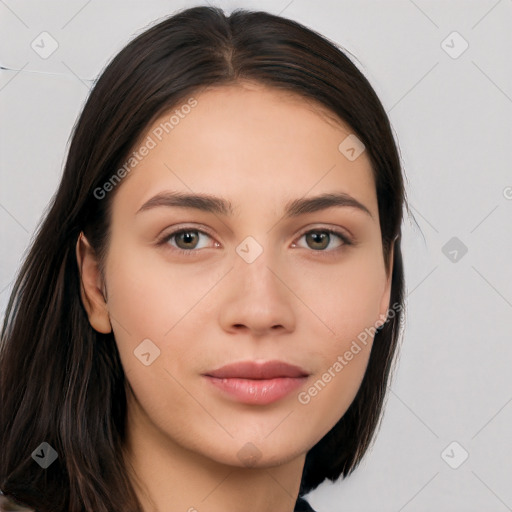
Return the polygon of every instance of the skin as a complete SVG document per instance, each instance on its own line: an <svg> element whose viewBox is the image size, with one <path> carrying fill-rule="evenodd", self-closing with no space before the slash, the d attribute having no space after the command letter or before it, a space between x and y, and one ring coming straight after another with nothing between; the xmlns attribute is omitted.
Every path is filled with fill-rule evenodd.
<svg viewBox="0 0 512 512"><path fill-rule="evenodd" d="M113 199L110 243L102 276L95 255L84 236L77 242L77 257L83 281L82 297L92 327L100 332L114 332L127 380L128 418L127 463L132 470L137 492L146 511L293 512L306 454L339 420L354 398L364 375L373 339L307 404L300 403L297 394L310 388L365 329L380 324L389 309L391 270L384 267L376 192L367 152L350 162L337 147L352 131L346 124L336 121L317 105L295 95L250 83L206 89L195 97L199 103L119 184ZM218 392L200 375L205 372L235 361L279 359L299 366L311 373L303 387L268 405L244 405ZM232 202L236 215L228 216L193 209L162 206L136 213L146 201L162 191L205 193L222 197ZM287 201L328 192L346 192L366 206L371 216L353 207L335 207L285 220L284 207ZM150 366L143 365L133 352L148 337L162 351ZM247 263L235 250L247 236L252 236L264 250L252 263ZM332 228L354 237L355 245L346 245L333 234L325 243L305 236L310 230ZM184 227L204 231L196 241L177 236L158 247L158 237ZM169 114L151 125L142 140ZM247 455L251 450L258 455L249 465ZM176 248L188 249L194 255L180 255Z"/></svg>

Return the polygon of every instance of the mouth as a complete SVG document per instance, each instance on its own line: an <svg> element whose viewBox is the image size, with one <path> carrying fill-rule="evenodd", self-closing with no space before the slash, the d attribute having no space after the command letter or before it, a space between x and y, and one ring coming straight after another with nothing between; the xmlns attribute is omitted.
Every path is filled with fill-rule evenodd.
<svg viewBox="0 0 512 512"><path fill-rule="evenodd" d="M303 385L309 375L307 371L297 366L280 361L272 361L261 363L253 361L247 361L227 365L212 371L203 374L207 381L224 395L238 402L256 405L265 405L283 398L294 390Z"/></svg>

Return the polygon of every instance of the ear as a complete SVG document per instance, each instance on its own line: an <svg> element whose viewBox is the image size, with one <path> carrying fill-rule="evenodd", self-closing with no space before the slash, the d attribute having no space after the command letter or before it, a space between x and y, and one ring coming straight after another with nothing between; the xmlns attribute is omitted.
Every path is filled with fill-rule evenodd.
<svg viewBox="0 0 512 512"><path fill-rule="evenodd" d="M80 291L83 304L87 312L90 324L97 331L101 333L108 333L112 331L112 327L110 322L106 300L102 290L104 286L103 279L99 270L97 259L94 251L82 232L81 232L76 245L76 254L80 278Z"/></svg>
<svg viewBox="0 0 512 512"><path fill-rule="evenodd" d="M381 299L378 324L384 324L387 319L389 308L391 307L390 302L391 291L392 275L393 271L394 255L395 243L398 237L396 236L391 245L389 255L389 266L386 270L386 282L382 297Z"/></svg>

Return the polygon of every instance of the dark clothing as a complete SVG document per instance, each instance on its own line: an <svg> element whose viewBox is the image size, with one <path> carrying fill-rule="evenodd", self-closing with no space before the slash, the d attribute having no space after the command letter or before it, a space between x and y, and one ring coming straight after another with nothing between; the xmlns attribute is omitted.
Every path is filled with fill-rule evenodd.
<svg viewBox="0 0 512 512"><path fill-rule="evenodd" d="M304 498L299 497L296 502L294 512L315 512L314 510Z"/></svg>

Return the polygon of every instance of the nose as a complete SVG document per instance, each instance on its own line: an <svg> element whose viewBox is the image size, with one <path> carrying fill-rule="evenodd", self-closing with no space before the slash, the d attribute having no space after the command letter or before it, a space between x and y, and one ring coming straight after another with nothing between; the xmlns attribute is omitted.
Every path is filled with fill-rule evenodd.
<svg viewBox="0 0 512 512"><path fill-rule="evenodd" d="M296 324L296 313L294 309L295 300L291 284L286 282L289 277L282 270L275 258L270 258L265 250L253 263L248 263L241 258L237 258L234 267L228 277L229 281L224 289L226 293L220 298L221 302L219 307L220 323L223 329L228 332L237 332L244 331L256 337L270 336L294 331Z"/></svg>

